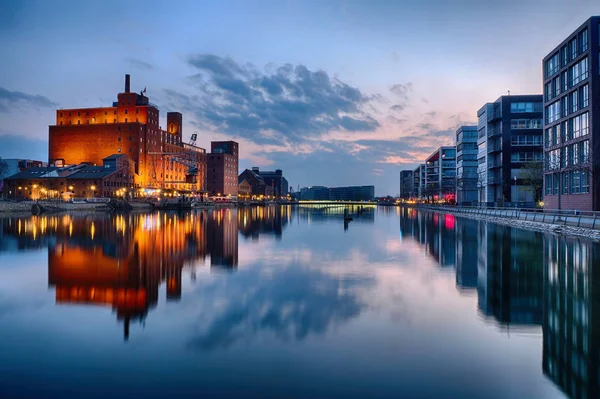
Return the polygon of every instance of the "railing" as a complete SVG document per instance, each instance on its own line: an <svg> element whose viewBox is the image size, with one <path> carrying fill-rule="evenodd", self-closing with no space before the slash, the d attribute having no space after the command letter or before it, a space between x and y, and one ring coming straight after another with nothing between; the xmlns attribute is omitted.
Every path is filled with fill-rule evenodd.
<svg viewBox="0 0 600 399"><path fill-rule="evenodd" d="M490 153L500 151L502 150L502 145L497 143L495 144L491 144L488 142L487 148L487 152Z"/></svg>
<svg viewBox="0 0 600 399"><path fill-rule="evenodd" d="M600 212L590 211L548 209L538 208L529 208L487 207L459 206L449 206L423 205L424 208L439 211L443 211L461 214L469 214L490 217L506 218L508 219L561 225L564 226L576 227L600 230Z"/></svg>

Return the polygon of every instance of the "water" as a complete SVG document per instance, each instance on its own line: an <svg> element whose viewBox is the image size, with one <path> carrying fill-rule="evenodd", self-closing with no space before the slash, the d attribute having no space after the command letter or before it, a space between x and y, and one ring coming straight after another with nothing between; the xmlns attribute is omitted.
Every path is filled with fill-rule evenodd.
<svg viewBox="0 0 600 399"><path fill-rule="evenodd" d="M344 227L343 210L281 207L186 213L162 213L116 216L106 214L0 218L0 398L256 397L260 398L594 398L599 396L600 320L600 246L584 239L557 237L434 213L392 208L370 209Z"/></svg>

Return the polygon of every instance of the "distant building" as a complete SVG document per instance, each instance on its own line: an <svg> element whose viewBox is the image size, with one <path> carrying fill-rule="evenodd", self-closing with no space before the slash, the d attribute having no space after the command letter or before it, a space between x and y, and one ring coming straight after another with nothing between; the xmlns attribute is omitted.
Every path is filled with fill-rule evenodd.
<svg viewBox="0 0 600 399"><path fill-rule="evenodd" d="M544 200L547 208L575 209L589 211L600 211L600 75L599 71L600 33L600 15L589 19L573 32L543 59L544 89L544 149L545 153Z"/></svg>
<svg viewBox="0 0 600 399"><path fill-rule="evenodd" d="M400 198L407 199L415 197L414 192L413 170L404 170L400 172Z"/></svg>
<svg viewBox="0 0 600 399"><path fill-rule="evenodd" d="M311 186L309 187L305 187L300 190L300 200L330 200L329 188L324 186Z"/></svg>
<svg viewBox="0 0 600 399"><path fill-rule="evenodd" d="M211 153L207 155L207 190L210 196L237 196L238 192L238 143L234 141L219 141L215 142L211 142Z"/></svg>
<svg viewBox="0 0 600 399"><path fill-rule="evenodd" d="M425 197L435 200L443 200L451 201L455 200L456 184L456 147L452 146L442 146L435 151L426 159L425 166L426 170L425 185Z"/></svg>
<svg viewBox="0 0 600 399"><path fill-rule="evenodd" d="M300 200L320 200L343 201L370 201L374 199L374 186L360 186L338 187L329 188L324 186L314 186L310 187L302 188L300 192Z"/></svg>
<svg viewBox="0 0 600 399"><path fill-rule="evenodd" d="M126 154L116 154L105 158L102 166L91 166L86 164L68 165L63 167L51 166L30 168L6 178L3 193L10 198L34 200L52 198L63 199L73 197L83 198L102 197L122 197L135 195L135 175L133 163Z"/></svg>
<svg viewBox="0 0 600 399"><path fill-rule="evenodd" d="M374 186L351 186L347 187L338 187L330 188L330 200L355 201L370 201L374 199Z"/></svg>
<svg viewBox="0 0 600 399"><path fill-rule="evenodd" d="M253 171L249 169L245 169L238 177L238 197L245 199L258 199L273 196L273 188L271 185L267 185L262 177L258 175Z"/></svg>
<svg viewBox="0 0 600 399"><path fill-rule="evenodd" d="M426 173L426 169L425 164L420 164L413 172L413 180L414 186L413 190L416 198L424 198L425 194Z"/></svg>
<svg viewBox="0 0 600 399"><path fill-rule="evenodd" d="M524 180L522 168L529 162L542 162L542 95L508 95L499 97L494 103L486 103L478 112L478 180L479 202L490 203L507 201L534 204L534 193Z"/></svg>
<svg viewBox="0 0 600 399"><path fill-rule="evenodd" d="M258 175L264 180L266 184L271 186L273 189L273 194L278 198L282 197L287 196L289 189L289 183L285 178L281 169L278 169L274 171L260 171L260 167L253 167L252 171Z"/></svg>
<svg viewBox="0 0 600 399"><path fill-rule="evenodd" d="M47 166L47 162L33 160L23 159L6 159L0 158L0 163L4 163L6 166L6 168L0 176L0 192L2 191L3 185L3 179L10 176L30 168L35 167L43 167Z"/></svg>
<svg viewBox="0 0 600 399"><path fill-rule="evenodd" d="M477 126L461 126L456 132L456 200L458 204L477 202L478 198L477 192L478 174L477 175L478 161L477 157L478 153L477 143L478 137Z"/></svg>
<svg viewBox="0 0 600 399"><path fill-rule="evenodd" d="M61 109L56 111L56 123L49 127L49 160L51 164L61 165L87 163L93 165L101 165L104 158L114 154L126 154L133 161L135 173L135 187L185 190L199 192L204 190L206 159L205 149L183 142L183 131L182 114L178 112L168 112L166 116L167 129L163 130L159 124L159 110L145 95L145 90L139 93L130 91L130 76L126 74L124 92L117 94L118 100L108 107Z"/></svg>

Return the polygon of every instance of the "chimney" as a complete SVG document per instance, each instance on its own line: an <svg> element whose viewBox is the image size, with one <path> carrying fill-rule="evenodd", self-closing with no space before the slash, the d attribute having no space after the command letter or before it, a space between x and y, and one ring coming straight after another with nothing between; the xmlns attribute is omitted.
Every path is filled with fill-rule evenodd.
<svg viewBox="0 0 600 399"><path fill-rule="evenodd" d="M131 75L127 74L125 76L125 93L129 93L130 91L130 76Z"/></svg>

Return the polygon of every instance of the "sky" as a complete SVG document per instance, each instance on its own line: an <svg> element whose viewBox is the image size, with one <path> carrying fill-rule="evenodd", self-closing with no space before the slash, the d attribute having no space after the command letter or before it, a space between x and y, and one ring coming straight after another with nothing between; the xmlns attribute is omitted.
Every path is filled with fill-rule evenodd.
<svg viewBox="0 0 600 399"><path fill-rule="evenodd" d="M209 149L211 140L233 139L240 143L240 173L246 168L281 169L293 188L313 186L375 185L375 195L398 195L400 170L414 168L439 146L454 144L457 127L476 123L478 108L504 94L534 94L542 92L541 59L591 15L600 15L600 0L474 0L385 1L381 0L223 1L61 1L3 0L0 9L0 157L47 160L48 126L54 124L57 108L110 106L124 87L124 74L131 73L132 91L147 89L146 95L160 108L162 127L169 111L183 112L185 141L196 131L199 145Z"/></svg>

